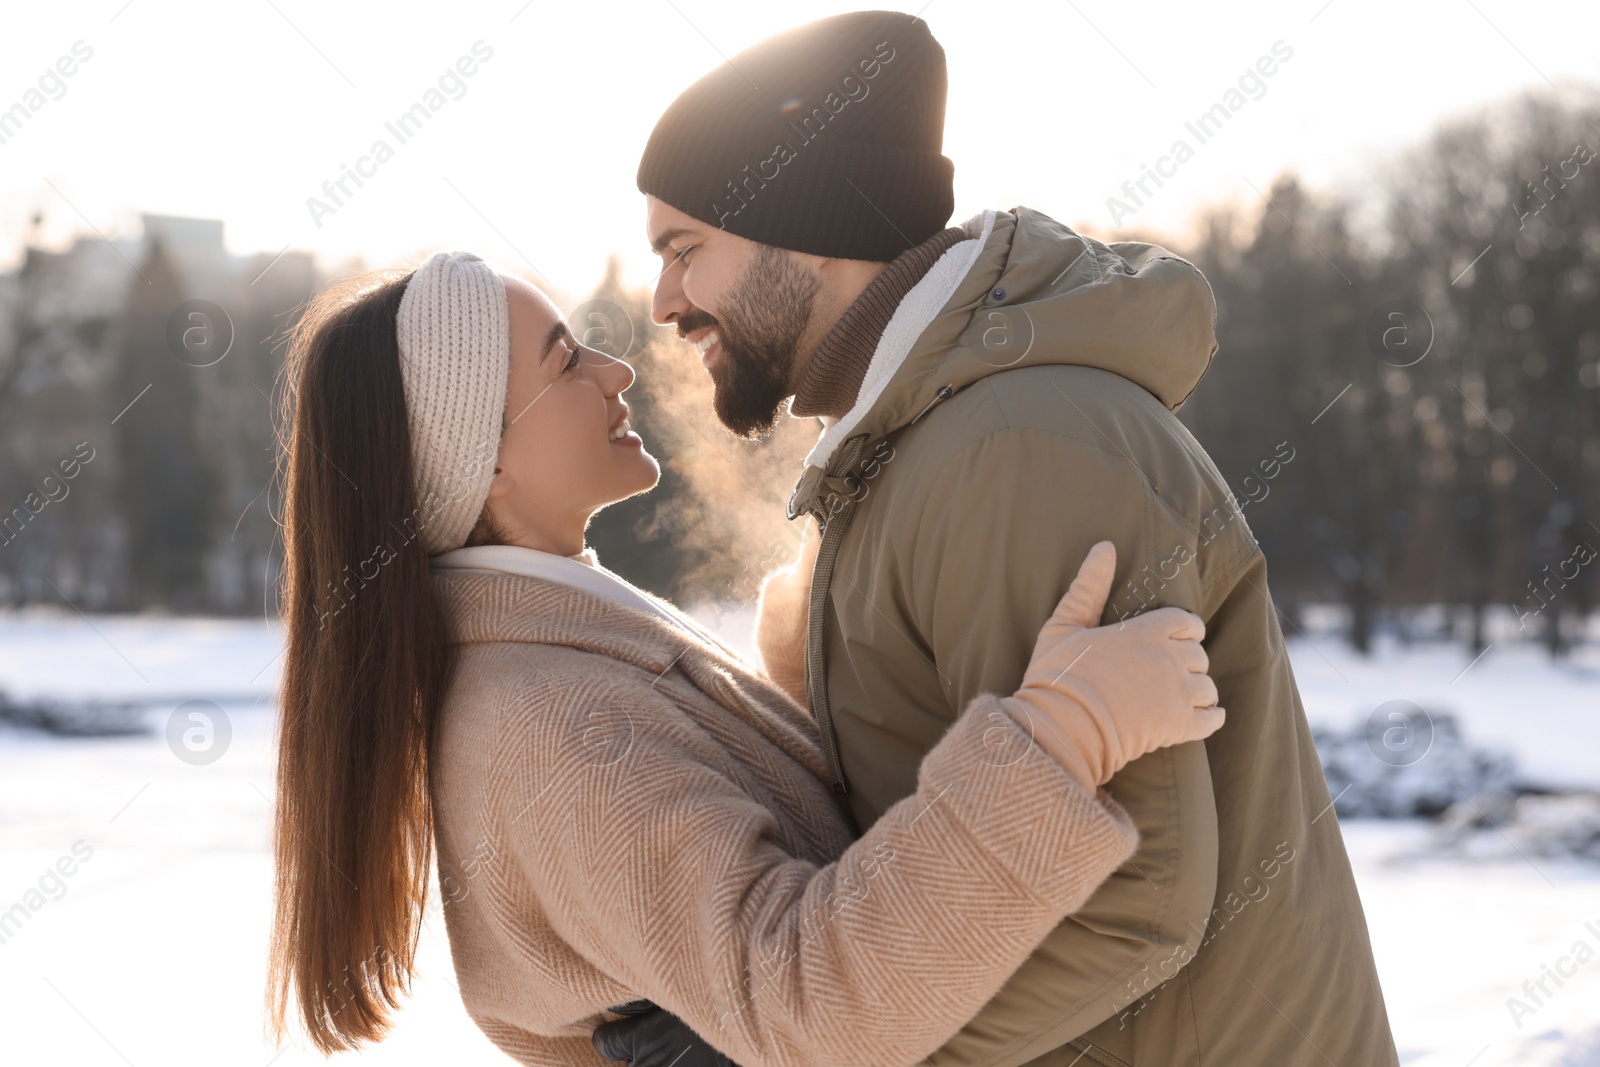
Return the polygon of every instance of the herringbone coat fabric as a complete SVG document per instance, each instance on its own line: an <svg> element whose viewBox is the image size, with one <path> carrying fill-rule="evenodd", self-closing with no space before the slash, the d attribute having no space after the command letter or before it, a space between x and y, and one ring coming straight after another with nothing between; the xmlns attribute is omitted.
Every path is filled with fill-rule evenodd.
<svg viewBox="0 0 1600 1067"><path fill-rule="evenodd" d="M461 994L469 1014L494 1042L524 1065L603 1064L589 1038L610 1007L644 997L671 1011L743 1067L890 1067L918 1062L972 1017L1053 927L1135 851L1138 836L1126 814L1105 792L1092 798L1036 745L991 696L978 697L924 760L917 789L856 841L828 785L815 724L800 706L724 647L703 642L671 623L566 586L510 574L458 573L433 578L454 635L457 662L432 747L431 778L444 912Z"/></svg>

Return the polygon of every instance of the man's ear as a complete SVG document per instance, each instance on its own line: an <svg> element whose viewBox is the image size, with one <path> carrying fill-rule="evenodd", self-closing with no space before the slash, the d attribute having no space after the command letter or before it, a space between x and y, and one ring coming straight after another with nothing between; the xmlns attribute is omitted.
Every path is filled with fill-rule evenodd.
<svg viewBox="0 0 1600 1067"><path fill-rule="evenodd" d="M882 262L831 258L796 252L790 252L795 261L820 280L832 279L834 284L852 293L851 300L889 264Z"/></svg>
<svg viewBox="0 0 1600 1067"><path fill-rule="evenodd" d="M831 268L837 263L844 263L848 261L792 250L784 250L793 262L803 268L809 273L818 275Z"/></svg>

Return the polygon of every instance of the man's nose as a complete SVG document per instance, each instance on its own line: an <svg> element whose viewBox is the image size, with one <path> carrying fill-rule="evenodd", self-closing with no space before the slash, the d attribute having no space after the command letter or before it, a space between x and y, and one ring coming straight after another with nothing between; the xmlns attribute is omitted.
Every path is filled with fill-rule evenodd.
<svg viewBox="0 0 1600 1067"><path fill-rule="evenodd" d="M668 270L658 278L652 299L651 316L653 323L657 325L666 325L675 322L690 310L690 305L679 284L671 276L674 272Z"/></svg>

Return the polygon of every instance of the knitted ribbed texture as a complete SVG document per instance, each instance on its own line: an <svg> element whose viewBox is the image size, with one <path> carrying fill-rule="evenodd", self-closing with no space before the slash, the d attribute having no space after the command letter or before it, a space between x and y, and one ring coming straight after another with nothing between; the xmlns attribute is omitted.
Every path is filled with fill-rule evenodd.
<svg viewBox="0 0 1600 1067"><path fill-rule="evenodd" d="M397 330L410 434L414 489L423 544L430 555L458 548L466 542L488 496L501 436L508 380L510 332L505 287L502 278L479 257L469 252L438 252L428 258L410 278L398 309Z"/></svg>
<svg viewBox="0 0 1600 1067"><path fill-rule="evenodd" d="M434 578L460 655L435 737L431 773L446 921L462 1002L488 1037L523 1064L603 1064L587 1038L608 1007L643 997L671 1010L735 1062L780 1067L910 1064L938 1048L991 998L1044 937L1132 852L1138 836L1125 812L1103 793L1093 798L1035 745L991 696L977 699L925 758L916 792L891 808L857 841L828 786L815 725L805 711L735 658L643 613L556 584L510 575L442 574Z"/></svg>
<svg viewBox="0 0 1600 1067"><path fill-rule="evenodd" d="M759 243L827 257L886 262L943 228L953 209L953 163L941 154L947 83L944 52L923 21L901 12L867 11L824 18L771 37L730 58L690 86L663 113L648 141L637 171L637 188L696 218Z"/></svg>
<svg viewBox="0 0 1600 1067"><path fill-rule="evenodd" d="M845 311L819 345L807 367L790 406L791 414L802 417L825 416L840 418L853 407L881 335L903 298L948 248L969 236L961 226L947 228L892 260Z"/></svg>

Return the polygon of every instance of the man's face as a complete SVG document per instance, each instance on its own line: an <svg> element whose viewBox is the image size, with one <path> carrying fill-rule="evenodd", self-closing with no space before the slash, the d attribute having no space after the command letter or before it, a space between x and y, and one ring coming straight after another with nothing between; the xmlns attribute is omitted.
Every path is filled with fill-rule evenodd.
<svg viewBox="0 0 1600 1067"><path fill-rule="evenodd" d="M652 302L652 320L658 324L675 324L680 337L697 345L714 385L714 408L720 421L736 436L763 437L775 424L783 401L794 392L794 373L799 345L811 322L820 280L792 253L756 243L696 219L650 195L647 199L647 236L663 264Z"/></svg>

